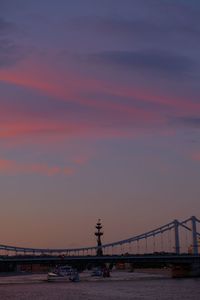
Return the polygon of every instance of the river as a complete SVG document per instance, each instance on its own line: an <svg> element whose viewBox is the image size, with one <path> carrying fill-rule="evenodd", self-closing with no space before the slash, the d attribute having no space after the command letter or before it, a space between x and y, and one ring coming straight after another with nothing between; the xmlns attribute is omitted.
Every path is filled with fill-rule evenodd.
<svg viewBox="0 0 200 300"><path fill-rule="evenodd" d="M180 300L200 300L200 278L196 279L171 279L169 276L161 274L154 274L119 272L113 272L110 278L105 279L101 278L92 278L85 274L81 274L81 281L77 283L68 282L58 283L53 282L49 283L46 280L46 275L0 276L0 300L6 300L44 300L48 299L59 300L82 300L119 300L129 299L136 300Z"/></svg>

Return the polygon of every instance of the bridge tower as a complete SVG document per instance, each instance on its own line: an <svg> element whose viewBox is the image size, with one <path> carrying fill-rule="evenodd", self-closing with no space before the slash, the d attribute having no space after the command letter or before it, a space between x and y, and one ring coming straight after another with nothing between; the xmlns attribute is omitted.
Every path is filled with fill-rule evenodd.
<svg viewBox="0 0 200 300"><path fill-rule="evenodd" d="M174 220L174 225L175 241L175 252L177 255L180 254L180 248L179 233L179 224L178 220Z"/></svg>
<svg viewBox="0 0 200 300"><path fill-rule="evenodd" d="M193 253L194 255L198 255L198 243L197 234L196 221L196 217L194 216L191 217L192 229L192 239Z"/></svg>
<svg viewBox="0 0 200 300"><path fill-rule="evenodd" d="M103 234L104 233L100 230L102 229L101 220L99 219L96 225L97 232L96 230L95 235L97 238L97 246L98 246L96 254L98 255L96 256L102 256L103 254L102 246L101 237Z"/></svg>

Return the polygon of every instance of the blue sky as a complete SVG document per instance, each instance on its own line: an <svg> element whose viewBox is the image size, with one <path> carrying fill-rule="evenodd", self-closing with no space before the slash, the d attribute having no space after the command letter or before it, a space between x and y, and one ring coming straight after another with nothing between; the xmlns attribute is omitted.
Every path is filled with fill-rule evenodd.
<svg viewBox="0 0 200 300"><path fill-rule="evenodd" d="M2 243L44 247L82 246L95 243L93 232L95 222L100 216L105 228L105 242L136 234L176 218L184 218L190 215L197 214L200 208L199 200L200 150L199 132L200 124L199 79L200 75L199 42L200 24L199 18L200 4L196 1L149 1L145 0L119 1L79 1L50 0L24 1L1 0L0 5L0 111L1 128L0 132L1 222L0 231Z"/></svg>

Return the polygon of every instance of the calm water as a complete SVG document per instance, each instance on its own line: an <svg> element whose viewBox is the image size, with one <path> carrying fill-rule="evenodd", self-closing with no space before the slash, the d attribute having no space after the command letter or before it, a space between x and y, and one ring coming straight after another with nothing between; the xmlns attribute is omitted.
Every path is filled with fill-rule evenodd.
<svg viewBox="0 0 200 300"><path fill-rule="evenodd" d="M78 283L64 282L66 283L48 283L44 281L44 277L36 277L30 276L17 278L12 277L8 278L0 278L0 299L2 300L6 299L39 300L51 299L60 300L64 299L75 300L85 299L90 300L98 299L97 300L140 299L158 300L162 299L167 300L179 299L186 300L200 300L200 279L173 279L150 275L140 275L134 274L132 278L127 278L124 274L122 279L120 276L111 279L101 280L90 280L92 281L83 280Z"/></svg>

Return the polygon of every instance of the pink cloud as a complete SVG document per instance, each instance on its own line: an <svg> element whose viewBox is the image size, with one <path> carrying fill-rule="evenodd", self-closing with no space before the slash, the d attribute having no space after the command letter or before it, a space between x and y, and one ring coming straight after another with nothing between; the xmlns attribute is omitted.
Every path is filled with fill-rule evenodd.
<svg viewBox="0 0 200 300"><path fill-rule="evenodd" d="M62 73L58 70L54 69L50 69L48 65L44 63L40 63L32 60L24 63L21 68L8 70L0 70L0 80L6 82L39 91L55 97L61 101L67 101L80 104L86 106L109 111L112 112L120 112L132 115L136 118L142 117L148 119L154 120L158 115L154 112L145 111L144 109L136 108L132 104L128 105L123 103L119 103L102 100L90 99L82 95L89 93L88 90L91 94L100 93L98 92L123 97L135 97L139 96L140 92L133 89L129 92L127 87L119 87L119 86L89 77L85 77L69 72Z"/></svg>
<svg viewBox="0 0 200 300"><path fill-rule="evenodd" d="M200 161L200 152L196 152L198 153L193 153L192 156L191 155L192 160L196 161Z"/></svg>
<svg viewBox="0 0 200 300"><path fill-rule="evenodd" d="M126 97L132 99L137 99L165 105L177 108L181 111L188 111L200 110L200 103L189 101L187 96L176 96L168 92L163 93L162 89L154 85L151 88L147 86L145 81L138 86L133 84L130 86L123 83L117 84L110 81L108 82L101 79L96 79L90 76L84 76L77 73L72 73L72 71L62 71L49 67L49 63L42 62L38 60L33 59L25 62L22 66L16 70L7 71L5 70L0 73L0 80L4 80L12 83L21 85L42 91L59 97L66 101L71 101L99 108L106 108L114 110L131 110L131 107L127 107L127 105L116 103L108 103L108 101L97 101L94 99L88 99L84 97L80 97L80 93L89 91L92 93L99 92L122 97ZM134 107L134 112L136 113L144 111Z"/></svg>
<svg viewBox="0 0 200 300"><path fill-rule="evenodd" d="M50 166L46 164L42 164L38 163L34 164L35 163L19 163L13 160L1 159L0 160L0 172L6 174L4 173L11 174L20 174L18 173L25 174L37 174L51 176L61 174L66 175L70 175L74 174L75 170L72 168L64 167L62 168L58 166Z"/></svg>
<svg viewBox="0 0 200 300"><path fill-rule="evenodd" d="M25 136L29 135L38 137L42 134L51 139L58 138L58 136L75 137L89 136L94 138L127 137L133 136L138 133L132 131L135 128L139 134L141 126L147 129L153 125L160 129L165 127L168 121L166 115L156 110L148 110L144 108L135 107L132 100L144 101L164 105L170 108L174 112L175 116L183 116L192 113L200 112L200 104L192 102L187 99L175 97L165 94L165 95L157 89L142 88L134 86L130 87L123 84L118 85L113 83L81 76L78 74L73 74L69 71L61 71L50 68L47 63L36 61L32 59L23 63L16 69L0 70L0 80L16 85L23 86L27 88L35 90L54 97L58 101L67 101L79 104L83 106L96 109L99 113L98 118L93 118L89 115L84 120L74 119L68 115L65 121L57 120L48 118L42 119L38 116L27 116L25 112L11 111L11 107L1 107L0 116L8 116L8 121L2 121L1 125L0 136L2 138ZM88 98L85 96L88 91L92 94L102 94L120 97L122 99L120 102L110 101L103 99ZM129 99L129 102L123 102L123 98ZM93 114L89 110L88 114Z"/></svg>
<svg viewBox="0 0 200 300"><path fill-rule="evenodd" d="M80 156L76 156L72 159L73 163L77 164L78 165L84 165L88 162L89 158L88 156L82 155L78 155Z"/></svg>

